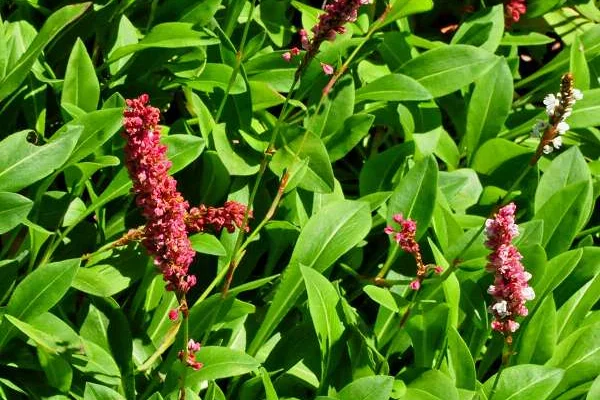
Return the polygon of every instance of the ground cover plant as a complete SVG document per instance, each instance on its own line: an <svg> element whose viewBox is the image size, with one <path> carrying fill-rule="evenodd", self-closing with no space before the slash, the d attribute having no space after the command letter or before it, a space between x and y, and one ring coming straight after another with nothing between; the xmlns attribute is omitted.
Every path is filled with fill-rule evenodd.
<svg viewBox="0 0 600 400"><path fill-rule="evenodd" d="M329 0L323 3L291 0L100 0L91 2L3 0L0 11L0 399L226 399L451 400L600 399L600 207L600 11L596 0L437 1L433 0Z"/></svg>

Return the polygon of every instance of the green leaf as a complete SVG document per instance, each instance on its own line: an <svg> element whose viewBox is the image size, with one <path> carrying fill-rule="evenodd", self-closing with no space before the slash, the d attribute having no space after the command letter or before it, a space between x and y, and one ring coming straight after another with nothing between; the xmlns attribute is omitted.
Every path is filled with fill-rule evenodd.
<svg viewBox="0 0 600 400"><path fill-rule="evenodd" d="M17 193L4 192L0 192L0 234L7 232L27 220L27 215L28 215L33 206L33 202L29 199Z"/></svg>
<svg viewBox="0 0 600 400"><path fill-rule="evenodd" d="M590 182L580 182L568 185L558 191L544 203L536 213L534 219L544 220L544 227L543 244L549 257L556 255L568 250L578 231L580 221L590 213L592 204L587 202Z"/></svg>
<svg viewBox="0 0 600 400"><path fill-rule="evenodd" d="M505 59L499 57L492 67L480 78L476 81L474 90L470 100L467 115L467 121L465 137L465 142L470 160L480 145L490 139L496 137L501 130L510 110L513 96L513 83L512 74ZM502 9L502 4L498 6Z"/></svg>
<svg viewBox="0 0 600 400"><path fill-rule="evenodd" d="M371 217L368 203L343 200L331 202L310 218L301 232L291 257L290 262L283 275L279 287L263 321L249 347L249 354L256 354L260 347L303 293L300 265L310 267L321 273L328 269L337 259L358 244L369 232L371 225Z"/></svg>
<svg viewBox="0 0 600 400"><path fill-rule="evenodd" d="M592 178L586 162L581 152L578 147L572 147L557 156L545 170L536 190L535 197L535 211L537 212L552 196L562 189L570 184L587 181Z"/></svg>
<svg viewBox="0 0 600 400"><path fill-rule="evenodd" d="M100 96L100 87L93 64L82 41L79 37L74 45L69 58L66 70L61 99L61 104L69 103L78 107L83 110L88 112L96 110Z"/></svg>
<svg viewBox="0 0 600 400"><path fill-rule="evenodd" d="M467 345L456 329L457 328L451 326L448 330L448 351L447 356L450 369L454 378L456 387L471 390L475 390L477 381L474 360Z"/></svg>
<svg viewBox="0 0 600 400"><path fill-rule="evenodd" d="M594 89L583 92L583 99L577 101L573 108L573 111L571 115L568 119L568 123L571 129L584 128L600 125L600 89Z"/></svg>
<svg viewBox="0 0 600 400"><path fill-rule="evenodd" d="M72 259L43 265L25 277L17 287L10 298L6 307L6 315L10 315L20 320L25 322L43 313L52 307L62 298L69 288L74 277L80 262L80 259ZM14 327L8 326L6 321L2 321L0 325L0 350L14 334Z"/></svg>
<svg viewBox="0 0 600 400"><path fill-rule="evenodd" d="M414 142L409 142L394 146L368 159L366 163L362 166L359 177L359 184L360 192L362 196L372 193L391 190L394 188L394 179L399 170L402 170L401 166L406 160L415 150Z"/></svg>
<svg viewBox="0 0 600 400"><path fill-rule="evenodd" d="M466 21L460 24L459 28L452 38L451 44L459 44L472 45L487 50L491 52L495 52L501 41L504 30L504 7L501 3L491 7L486 7L468 17Z"/></svg>
<svg viewBox="0 0 600 400"><path fill-rule="evenodd" d="M416 163L414 167L404 176L392 194L389 201L387 219L389 224L392 224L394 214L402 213L405 218L411 218L417 222L417 230L416 239L418 240L426 231L430 223L435 205L437 190L437 183L438 173L437 164L433 156L429 157Z"/></svg>
<svg viewBox="0 0 600 400"><path fill-rule="evenodd" d="M66 6L61 8L48 17L41 29L25 53L19 59L15 66L6 75L0 82L0 101L6 99L11 93L17 89L30 73L33 65L44 49L58 34L62 30L74 21L81 17L91 6L92 2L88 2Z"/></svg>
<svg viewBox="0 0 600 400"><path fill-rule="evenodd" d="M363 290L372 300L391 311L398 313L399 309L398 305L391 291L377 286L371 285L366 285Z"/></svg>
<svg viewBox="0 0 600 400"><path fill-rule="evenodd" d="M337 310L340 302L338 293L330 282L318 272L311 268L301 265L300 266L301 273L305 284L308 297L308 306L311 317L320 345L323 365L322 372L322 376L325 377L330 373L336 362L336 352L334 348L338 345L342 337L344 331L344 327L339 317Z"/></svg>
<svg viewBox="0 0 600 400"><path fill-rule="evenodd" d="M600 324L596 323L581 328L570 335L559 344L556 349L554 355L546 364L549 367L563 368L565 372L564 377L556 389L553 393L553 397L561 393L582 383L594 380L598 375L598 371L600 368Z"/></svg>
<svg viewBox="0 0 600 400"><path fill-rule="evenodd" d="M231 144L232 140L229 139L224 122L214 127L212 134L215 144L215 148L220 159L227 169L228 173L231 175L238 175L243 176L252 175L258 172L260 162L254 154L248 153L246 149L238 145L238 149L234 150Z"/></svg>
<svg viewBox="0 0 600 400"><path fill-rule="evenodd" d="M537 297L534 301L535 304L548 294L554 291L560 284L574 269L582 258L583 253L582 249L576 249L558 255L550 260L545 269L543 275L534 279L534 288Z"/></svg>
<svg viewBox="0 0 600 400"><path fill-rule="evenodd" d="M218 238L213 235L205 233L199 233L189 237L192 247L195 251L200 253L218 256L226 256L227 252L221 243Z"/></svg>
<svg viewBox="0 0 600 400"><path fill-rule="evenodd" d="M332 135L342 127L347 118L352 117L354 110L355 96L354 81L350 75L346 75L339 80L333 89L313 115L308 120L306 124L306 129L317 136L323 138Z"/></svg>
<svg viewBox="0 0 600 400"><path fill-rule="evenodd" d="M447 304L441 303L432 307L430 304L422 303L413 307L413 311L406 325L406 329L411 338L414 350L415 364L417 367L430 368L432 367L436 352L441 348L447 331L448 325L449 308Z"/></svg>
<svg viewBox="0 0 600 400"><path fill-rule="evenodd" d="M495 399L513 400L547 399L549 395L559 383L566 372L562 369L529 364L524 364L510 367L503 370L498 383L494 397ZM484 387L485 393L489 396L495 377L495 375L485 382Z"/></svg>
<svg viewBox="0 0 600 400"><path fill-rule="evenodd" d="M555 40L543 34L537 32L515 33L505 32L500 44L500 45L511 46L528 46L543 45L551 43Z"/></svg>
<svg viewBox="0 0 600 400"><path fill-rule="evenodd" d="M558 335L558 340L561 341L580 326L584 319L592 308L600 298L600 274L596 274L596 276L585 284L565 303L560 308L557 315L558 327L557 331Z"/></svg>
<svg viewBox="0 0 600 400"><path fill-rule="evenodd" d="M79 268L76 275L73 280L72 287L86 293L101 297L109 297L125 289L130 286L132 282L132 278L128 276L118 269L110 265L96 265L86 268Z"/></svg>
<svg viewBox="0 0 600 400"><path fill-rule="evenodd" d="M325 146L322 139L310 132L306 132L279 149L273 158L270 166L276 174L281 175L284 169L293 170L293 167L300 165L307 159L307 164L306 169L298 186L304 189L320 193L331 193L334 188L334 178L332 166Z"/></svg>
<svg viewBox="0 0 600 400"><path fill-rule="evenodd" d="M457 391L452 381L448 376L437 370L431 370L424 373L408 385L408 388L414 390L416 389L432 395L434 399L455 400L459 400ZM408 395L407 400L413 398Z"/></svg>
<svg viewBox="0 0 600 400"><path fill-rule="evenodd" d="M394 383L394 378L390 376L380 375L368 376L357 379L344 387L340 391L337 396L340 400L388 400L390 397Z"/></svg>
<svg viewBox="0 0 600 400"><path fill-rule="evenodd" d="M459 213L464 213L466 209L476 204L481 196L483 189L478 176L473 169L459 169L451 172L439 171L439 187L444 195L450 206Z"/></svg>
<svg viewBox="0 0 600 400"><path fill-rule="evenodd" d="M41 330L35 328L29 324L9 315L5 315L4 318L20 331L32 340L37 347L53 355L57 355L67 350L59 344L59 339Z"/></svg>
<svg viewBox="0 0 600 400"><path fill-rule="evenodd" d="M356 114L351 116L344 121L343 125L338 131L331 135L324 138L324 140L329 156L331 162L334 162L342 158L358 145L361 140L368 134L375 117L370 114Z"/></svg>
<svg viewBox="0 0 600 400"><path fill-rule="evenodd" d="M206 63L202 72L197 78L185 82L185 85L195 90L212 93L216 87L225 91L229 86L229 82L231 75L233 72L233 67L223 64ZM247 90L245 82L241 74L237 74L232 86L230 88L229 93L230 95L245 93Z"/></svg>
<svg viewBox="0 0 600 400"><path fill-rule="evenodd" d="M85 386L84 396L83 399L86 400L125 400L125 398L111 388L104 386L95 383L87 382Z"/></svg>
<svg viewBox="0 0 600 400"><path fill-rule="evenodd" d="M33 145L27 141L28 131L23 131L12 134L0 142L0 191L9 191L16 192L49 175L56 169L65 163L72 151L81 132L81 128L71 128L68 135L40 146Z"/></svg>
<svg viewBox="0 0 600 400"><path fill-rule="evenodd" d="M433 97L440 97L449 94L466 86L484 74L496 61L496 56L486 50L466 45L450 45L430 50L407 62L400 68L400 72L416 80L429 91Z"/></svg>
<svg viewBox="0 0 600 400"><path fill-rule="evenodd" d="M526 148L508 140L500 138L494 138L483 143L476 153L470 166L476 171L483 174L490 175L504 163L512 159L524 154L532 152Z"/></svg>
<svg viewBox="0 0 600 400"><path fill-rule="evenodd" d="M193 29L193 24L181 22L169 22L154 26L152 29L139 43L127 45L119 48L114 51L107 62L111 63L132 53L151 48L163 48L172 49L194 47L218 44L219 39L205 30L199 31Z"/></svg>
<svg viewBox="0 0 600 400"><path fill-rule="evenodd" d="M260 81L249 81L252 101L252 111L254 112L270 108L281 104L285 101L285 97L283 96L267 83Z"/></svg>
<svg viewBox="0 0 600 400"><path fill-rule="evenodd" d="M419 101L428 100L433 97L421 83L409 76L396 73L384 76L362 87L356 91L356 102L368 100L397 101Z"/></svg>
<svg viewBox="0 0 600 400"><path fill-rule="evenodd" d="M64 393L68 392L71 386L73 375L73 370L69 362L65 358L48 353L39 347L37 350L38 359L50 386L56 388Z"/></svg>
<svg viewBox="0 0 600 400"><path fill-rule="evenodd" d="M391 7L386 16L384 22L382 26L393 22L399 19L413 14L420 13L431 10L433 7L433 0L396 0L390 3Z"/></svg>
<svg viewBox="0 0 600 400"><path fill-rule="evenodd" d="M554 352L557 340L557 314L553 296L549 295L542 302L531 317L524 329L520 334L518 351L516 353L515 364L526 364L530 363L537 364L543 364L551 358Z"/></svg>
<svg viewBox="0 0 600 400"><path fill-rule="evenodd" d="M162 138L161 143L168 147L167 156L172 164L168 174L173 174L181 170L198 158L204 149L205 147L205 141L201 138L196 136L181 134L174 134Z"/></svg>
<svg viewBox="0 0 600 400"><path fill-rule="evenodd" d="M578 35L576 36L574 41L571 46L570 59L570 64L569 71L573 74L575 86L580 90L588 90L590 87L590 71L585 56L584 48Z"/></svg>
<svg viewBox="0 0 600 400"><path fill-rule="evenodd" d="M213 380L242 375L257 370L260 364L256 359L243 352L224 347L212 346L203 347L196 355L197 360L205 365L198 371L188 372L188 378L191 384L206 380Z"/></svg>

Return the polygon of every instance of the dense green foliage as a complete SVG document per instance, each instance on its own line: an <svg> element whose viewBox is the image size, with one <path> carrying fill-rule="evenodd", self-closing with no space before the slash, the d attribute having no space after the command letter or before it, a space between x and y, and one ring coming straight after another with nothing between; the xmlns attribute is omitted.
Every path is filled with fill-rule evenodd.
<svg viewBox="0 0 600 400"><path fill-rule="evenodd" d="M189 399L488 400L566 399L600 399L600 183L600 11L595 0L527 0L527 11L516 23L500 1L378 0L360 7L357 19L310 57L285 55L318 21L320 2L280 0L101 0L90 2L39 0L0 0L0 399ZM191 205L222 206L228 199L251 206L250 230L197 233L189 238L196 255L190 270L199 281L183 298L168 290L141 242L115 243L130 229L145 224L131 192L132 184L124 161L123 114L125 100L145 93L161 111L162 138L179 190ZM482 226L500 204L515 202L520 233L515 242L536 295L509 346L505 337L491 329L488 261ZM569 71L583 95L566 121L570 126L560 149L534 157L541 139L529 136L537 120L547 121L543 97L559 91L562 76ZM383 232L398 212L415 221L424 262L442 266L444 273L427 275L418 291L409 288L417 270L415 260ZM190 337L203 344L195 356L204 366L197 371L186 367L177 357ZM169 310L188 305L189 318L169 319Z"/></svg>

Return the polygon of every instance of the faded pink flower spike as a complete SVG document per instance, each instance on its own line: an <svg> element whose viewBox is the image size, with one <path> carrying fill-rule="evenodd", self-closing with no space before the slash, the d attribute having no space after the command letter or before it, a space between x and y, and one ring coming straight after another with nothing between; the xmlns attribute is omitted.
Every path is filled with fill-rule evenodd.
<svg viewBox="0 0 600 400"><path fill-rule="evenodd" d="M518 227L515 223L515 216L516 206L513 202L499 209L493 219L487 219L485 233L487 239L485 244L492 252L488 257L487 270L495 274L494 284L488 288L488 293L494 297L494 303L489 309L494 318L491 325L493 329L501 333L509 338L519 327L519 323L514 320L518 316L525 316L529 313L524 302L534 299L535 293L528 283L531 278L531 274L525 271L521 262L522 256L518 250L512 243L513 239L519 234Z"/></svg>
<svg viewBox="0 0 600 400"><path fill-rule="evenodd" d="M148 105L149 99L148 94L143 94L136 99L127 99L127 107L124 111L124 128L123 136L127 141L125 146L126 166L133 183L133 191L136 196L136 204L141 208L142 214L147 220L145 227L142 243L154 258L155 263L160 269L167 284L166 289L185 294L196 282L196 277L187 273L195 254L187 235L185 218L189 205L176 189L177 181L167 173L172 164L166 157L166 146L160 144L160 129L158 125L160 114L158 109Z"/></svg>

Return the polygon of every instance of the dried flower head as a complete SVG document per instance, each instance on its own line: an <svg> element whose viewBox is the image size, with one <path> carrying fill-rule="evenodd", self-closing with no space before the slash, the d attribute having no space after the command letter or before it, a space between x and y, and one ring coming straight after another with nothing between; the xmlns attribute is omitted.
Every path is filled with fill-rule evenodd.
<svg viewBox="0 0 600 400"><path fill-rule="evenodd" d="M141 209L142 214L147 220L144 230L142 243L155 260L155 264L159 267L167 284L167 289L185 294L196 282L196 277L187 273L195 254L188 239L185 221L188 205L176 188L177 182L168 173L171 163L166 156L166 146L160 144L160 129L158 125L160 114L158 109L148 105L149 99L148 95L144 94L135 99L127 100L127 107L124 111L124 130L123 135L126 140L125 151L126 166L133 183L133 191L136 196L136 203Z"/></svg>
<svg viewBox="0 0 600 400"><path fill-rule="evenodd" d="M541 138L536 152L530 164L534 165L542 154L549 154L555 149L559 149L562 144L562 136L571 128L565 120L571 115L573 106L577 100L581 100L583 96L581 92L573 87L573 78L572 74L568 73L562 77L560 91L556 94L548 94L543 101L549 122L538 120L532 129L532 137Z"/></svg>
<svg viewBox="0 0 600 400"><path fill-rule="evenodd" d="M519 323L515 321L515 317L528 315L528 310L525 306L525 302L535 297L533 289L527 284L532 275L525 271L521 261L522 257L519 251L512 243L513 239L520 233L515 222L516 204L510 203L499 210L493 218L486 221L485 234L487 238L485 245L492 251L488 258L487 271L494 273L494 284L488 288L488 293L493 296L494 302L489 310L494 317L491 327L509 338L519 327Z"/></svg>

